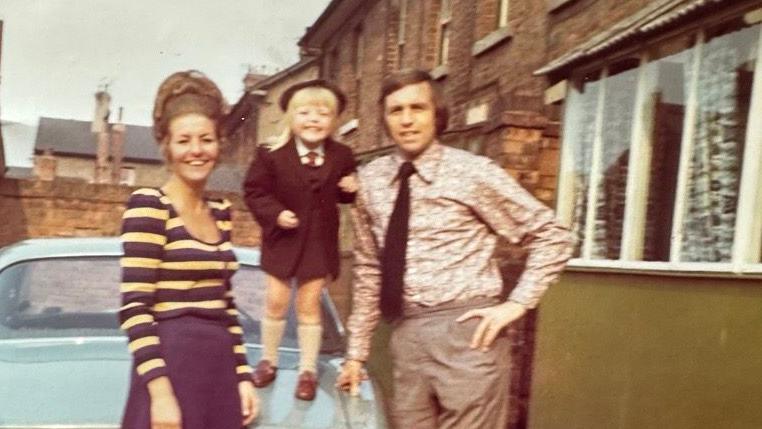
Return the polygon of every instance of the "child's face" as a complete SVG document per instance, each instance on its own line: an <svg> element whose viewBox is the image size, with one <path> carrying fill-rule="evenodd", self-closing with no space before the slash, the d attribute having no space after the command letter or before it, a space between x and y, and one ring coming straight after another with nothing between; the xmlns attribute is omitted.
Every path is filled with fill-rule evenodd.
<svg viewBox="0 0 762 429"><path fill-rule="evenodd" d="M291 126L293 134L299 138L307 145L317 145L330 136L335 131L336 123L336 113L332 108L323 104L314 104L310 103L297 107L294 111Z"/></svg>

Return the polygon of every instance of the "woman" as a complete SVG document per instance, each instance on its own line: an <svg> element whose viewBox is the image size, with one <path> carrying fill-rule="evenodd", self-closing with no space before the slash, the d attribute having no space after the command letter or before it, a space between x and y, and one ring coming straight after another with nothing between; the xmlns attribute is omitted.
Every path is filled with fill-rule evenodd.
<svg viewBox="0 0 762 429"><path fill-rule="evenodd" d="M336 129L345 98L341 91L321 79L297 83L285 91L279 102L285 113L286 130L275 145L261 149L250 168L244 185L245 201L262 228L262 267L266 274L266 313L261 323L263 357L254 371L253 380L256 387L265 387L276 378L278 363L278 348L286 326L285 318L291 293L290 282L295 278L297 285L296 299L297 329L300 351L299 376L295 396L303 400L314 400L317 386L317 361L322 335L320 295L328 276L336 277L338 273L338 231L339 219L337 203L352 203L358 186L352 174L356 169L352 150L330 138Z"/></svg>
<svg viewBox="0 0 762 429"><path fill-rule="evenodd" d="M210 200L203 197L205 185L217 161L220 151L219 125L226 111L226 104L217 86L199 71L175 72L159 86L153 113L154 132L171 174L166 183L159 189L146 188L135 191L130 198L123 216L122 237L124 251L121 289L123 305L120 310L121 326L127 333L134 362L131 385L122 428L139 429L238 429L252 421L258 410L258 402L242 342L242 335L232 294L230 278L238 267L231 247L230 203L226 200Z"/></svg>

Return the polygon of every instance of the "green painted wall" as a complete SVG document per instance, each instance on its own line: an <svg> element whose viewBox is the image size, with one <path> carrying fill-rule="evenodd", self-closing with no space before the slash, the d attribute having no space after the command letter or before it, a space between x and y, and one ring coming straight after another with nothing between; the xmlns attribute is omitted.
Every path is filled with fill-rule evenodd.
<svg viewBox="0 0 762 429"><path fill-rule="evenodd" d="M704 279L655 276L567 272L560 283L552 287L543 299L539 312L528 427L532 429L656 429L666 428L751 429L762 428L762 280Z"/></svg>

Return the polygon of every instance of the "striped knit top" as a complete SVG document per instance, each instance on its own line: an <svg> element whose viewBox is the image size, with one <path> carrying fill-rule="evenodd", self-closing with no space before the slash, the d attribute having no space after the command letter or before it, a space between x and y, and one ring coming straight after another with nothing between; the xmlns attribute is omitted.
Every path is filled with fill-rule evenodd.
<svg viewBox="0 0 762 429"><path fill-rule="evenodd" d="M231 288L230 278L239 266L232 249L231 240L230 201L206 200L221 235L220 242L213 243L201 241L190 234L167 196L160 189L144 188L135 191L130 197L122 222L122 239L124 254L121 260L122 274L121 292L122 304L119 315L122 329L126 331L137 372L145 382L167 374L160 350L156 324L164 320L190 315L219 321L225 325L233 338L233 350L236 360L239 380L249 380L252 369L247 363L242 337L243 332L239 322Z"/></svg>

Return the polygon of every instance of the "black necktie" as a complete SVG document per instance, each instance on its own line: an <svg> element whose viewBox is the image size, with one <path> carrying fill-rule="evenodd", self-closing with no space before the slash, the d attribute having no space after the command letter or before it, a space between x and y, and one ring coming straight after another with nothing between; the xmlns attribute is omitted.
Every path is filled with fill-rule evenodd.
<svg viewBox="0 0 762 429"><path fill-rule="evenodd" d="M380 300L380 309L386 321L392 321L401 316L406 255L410 209L410 199L409 178L416 170L411 162L404 162L401 166L398 173L399 185L399 190L387 229L382 256L382 286Z"/></svg>

